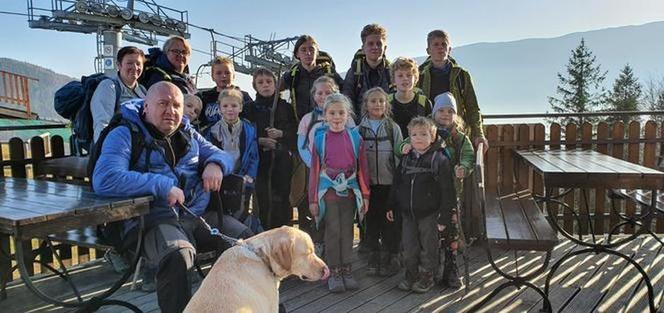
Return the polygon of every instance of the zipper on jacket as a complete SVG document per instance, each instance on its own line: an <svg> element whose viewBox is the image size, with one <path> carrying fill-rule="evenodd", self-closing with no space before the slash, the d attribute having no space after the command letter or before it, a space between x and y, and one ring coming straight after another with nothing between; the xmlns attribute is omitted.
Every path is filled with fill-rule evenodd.
<svg viewBox="0 0 664 313"><path fill-rule="evenodd" d="M413 208L413 193L414 181L416 177L417 173L416 175L415 173L411 179L410 186L410 195L409 199L410 203L410 212L413 219L415 219L415 216Z"/></svg>

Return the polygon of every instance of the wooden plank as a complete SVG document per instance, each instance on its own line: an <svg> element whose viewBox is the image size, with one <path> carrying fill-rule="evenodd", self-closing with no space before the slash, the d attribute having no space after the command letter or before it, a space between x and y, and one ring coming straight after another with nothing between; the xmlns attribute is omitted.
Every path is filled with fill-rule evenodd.
<svg viewBox="0 0 664 313"><path fill-rule="evenodd" d="M514 177L513 150L510 146L502 147L501 158L502 170L499 176L502 180L501 185L500 183L501 189L504 193L510 193L513 191ZM503 125L502 141L508 144L513 142L514 134L514 128L510 125Z"/></svg>
<svg viewBox="0 0 664 313"><path fill-rule="evenodd" d="M656 229L657 233L664 233L664 218L658 218L656 224ZM659 145L659 156L664 162L664 143L660 142ZM660 125L660 131L659 136L660 140L664 140L664 122ZM664 165L664 163L660 163L660 167Z"/></svg>
<svg viewBox="0 0 664 313"><path fill-rule="evenodd" d="M534 136L533 149L543 149L545 148L544 144L545 140L545 129L544 125L540 124L536 124L534 128ZM542 175L536 171L533 171L533 194L540 195L544 195L544 184Z"/></svg>
<svg viewBox="0 0 664 313"><path fill-rule="evenodd" d="M618 142L624 140L625 131L624 129L624 125L621 121L617 121L613 123L611 138L614 142ZM624 213L624 202L620 201L613 201L613 205L618 206L613 210L611 211L611 215L609 227L618 223L619 218L616 212ZM616 158L620 159L624 159L624 144L620 143L615 143L610 146L611 150L611 155Z"/></svg>
<svg viewBox="0 0 664 313"><path fill-rule="evenodd" d="M639 164L639 144L634 144L630 143L628 146L628 161L635 164ZM633 121L629 123L629 130L628 137L631 141L631 139L638 139L640 136L640 123L637 121ZM628 202L626 205L626 211L625 211L627 215L633 216L636 210L636 205L632 202ZM634 233L634 227L628 224L625 228L625 233Z"/></svg>
<svg viewBox="0 0 664 313"><path fill-rule="evenodd" d="M23 141L19 138L14 137L10 139L9 144L10 161L17 161L24 160L25 158L24 146ZM27 176L26 169L24 165L18 164L14 164L10 166L12 174L11 177L17 177L26 178Z"/></svg>
<svg viewBox="0 0 664 313"><path fill-rule="evenodd" d="M624 259L611 255L602 254L594 258L600 258L601 261L606 258L604 265L600 271L594 274L594 277L581 287L579 291L564 309L564 312L595 312L597 309L597 304L605 297L606 291L617 285L621 277L625 272L627 263ZM640 239L623 245L617 249L622 252L631 257L635 254L641 241Z"/></svg>
<svg viewBox="0 0 664 313"><path fill-rule="evenodd" d="M485 210L486 234L489 246L496 245L506 244L509 238L506 231L503 216L501 210L501 205L496 194L488 191L486 191Z"/></svg>
<svg viewBox="0 0 664 313"><path fill-rule="evenodd" d="M582 135L581 140L581 148L585 150L593 148L591 142L593 138L593 126L592 124L588 122L584 122L581 126L581 131Z"/></svg>
<svg viewBox="0 0 664 313"><path fill-rule="evenodd" d="M503 148L497 147L491 145L498 142L498 129L496 125L487 125L487 139L490 143L490 147L487 152L485 160L485 169L486 181L485 181L487 189L492 188L494 191L497 187L498 183L498 159L499 151Z"/></svg>
<svg viewBox="0 0 664 313"><path fill-rule="evenodd" d="M627 264L616 279L615 283L608 288L603 289L604 295L598 304L596 310L603 312L629 312L624 310L630 300L639 289L645 289L645 284L639 284L641 277L636 268ZM654 243L654 238L649 237L640 237L641 244L636 246L634 250L627 252L631 252L635 261L644 267L652 263L657 255L649 249L655 245L659 245L659 243ZM644 297L642 302L646 301Z"/></svg>
<svg viewBox="0 0 664 313"><path fill-rule="evenodd" d="M525 124L519 124L518 127L518 139L517 137L518 144L517 149L526 149L530 148L530 129L529 125ZM522 186L528 188L530 187L529 168L523 164L520 164L520 162L516 162L515 166L519 167L516 172L518 176L516 181Z"/></svg>
<svg viewBox="0 0 664 313"><path fill-rule="evenodd" d="M565 148L568 150L574 149L576 146L577 135L576 130L576 124L567 124L565 130L565 137L566 143ZM572 233L574 232L574 223L572 219L572 213L568 210L563 210L563 215L565 219L564 224L564 228L567 232ZM573 191L564 197L564 201L569 207L574 208L575 206L575 197L576 191ZM581 177L570 177L566 179L573 180L579 180Z"/></svg>
<svg viewBox="0 0 664 313"><path fill-rule="evenodd" d="M518 199L519 195L517 194L510 194L505 196L500 196L500 203L508 239L504 248L508 249L523 250L539 250L539 243L529 224L528 218L524 215Z"/></svg>
<svg viewBox="0 0 664 313"><path fill-rule="evenodd" d="M533 233L536 237L539 245L546 251L551 249L558 244L557 234L545 217L530 194L526 196L519 197L519 202L525 217L532 229Z"/></svg>
<svg viewBox="0 0 664 313"><path fill-rule="evenodd" d="M641 264L651 280L653 286L655 299L654 300L655 304L661 311L662 307L658 305L663 298L664 284L664 257L662 245L653 239L648 242L640 250L645 250L648 255L647 259L645 258L638 264ZM625 303L625 312L647 312L648 308L647 291L644 281L639 281L636 286L634 295L622 301L627 302Z"/></svg>
<svg viewBox="0 0 664 313"><path fill-rule="evenodd" d="M607 226L607 222L604 216L606 209L606 189L602 188L596 188L595 191L595 234L602 234L608 230ZM607 140L609 132L608 124L604 122L600 122L597 127L597 140ZM597 144L597 151L603 154L608 154L608 144Z"/></svg>

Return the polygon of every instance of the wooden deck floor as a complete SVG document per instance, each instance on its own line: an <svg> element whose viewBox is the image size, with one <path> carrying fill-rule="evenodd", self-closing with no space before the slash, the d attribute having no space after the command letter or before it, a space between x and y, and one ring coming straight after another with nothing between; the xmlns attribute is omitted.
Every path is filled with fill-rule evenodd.
<svg viewBox="0 0 664 313"><path fill-rule="evenodd" d="M469 260L471 287L467 294L464 289L454 290L437 287L427 294L417 294L400 291L396 287L402 275L391 277L374 277L365 275L366 260L356 254L353 263L355 276L360 282L361 290L339 294L330 294L322 283L309 283L290 279L282 283L280 298L290 312L463 312L479 301L505 280L494 272L487 260L483 249L476 247L469 250ZM560 268L552 282L551 299L555 312L648 312L644 285L634 268L626 266L627 262L615 256L586 254L573 257ZM664 287L664 256L661 245L652 238L643 236L619 249L632 257L648 272L654 287L657 306L663 305L662 294ZM535 292L524 288L520 290L511 288L503 291L482 311L489 312L537 312L542 306L541 300ZM1 312L41 312L45 311L64 312L69 311L46 305L20 285L13 285L8 290L9 299L0 301ZM74 280L88 283L83 289L86 294L98 292L107 281L111 270L104 263L76 272ZM158 312L155 293L146 293L139 291L130 291L126 285L113 298L126 300L138 306L145 312ZM543 255L537 253L526 252L517 254L519 265L527 268L542 261ZM556 247L552 257L552 262L580 248L568 241L563 241ZM494 257L498 266L507 270L514 269L513 253L497 252ZM67 286L58 279L45 279L39 283L53 292L65 292ZM101 312L120 312L119 307L104 307ZM536 285L544 285L544 276L535 281Z"/></svg>

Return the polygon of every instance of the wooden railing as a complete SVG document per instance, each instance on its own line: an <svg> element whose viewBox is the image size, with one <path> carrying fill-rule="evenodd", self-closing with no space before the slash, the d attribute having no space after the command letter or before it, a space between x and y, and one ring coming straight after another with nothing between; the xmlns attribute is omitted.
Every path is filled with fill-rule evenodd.
<svg viewBox="0 0 664 313"><path fill-rule="evenodd" d="M541 177L526 168L515 174L512 150L518 148L578 148L593 149L635 163L654 168L658 155L664 155L664 127L655 121L632 122L625 126L622 122L574 125L562 125L554 123L547 126L541 123L529 124L486 125L486 135L491 146L485 156L485 181L488 187L500 186L504 192L512 190L515 177L519 178L520 184L526 182L535 193L540 193L544 190ZM65 156L66 146L70 140L55 136L50 139L50 153L46 152L47 143L40 137L33 137L27 146L21 138L12 138L8 144L3 144L0 156L1 176L32 177L35 164L44 159ZM595 231L599 233L608 231L608 222L614 222L618 219L612 211L606 190L591 190L590 210L597 226ZM94 251L76 247L70 247L63 250L63 258L69 264L83 263L98 257ZM480 221L479 207L467 200L469 211L467 215L471 229L466 231L477 233ZM6 252L11 250L9 237L0 235L0 249ZM634 205L617 202L618 210L622 212L634 212ZM569 229L574 227L571 217L561 213L557 218L564 220L565 227ZM571 204L581 200L579 194L571 194L564 200ZM656 229L659 233L664 232L664 220L656 220ZM0 264L0 273L9 269L8 264ZM634 231L627 227L621 231L628 233ZM32 247L37 247L39 242L33 239ZM38 273L44 269L35 267L33 272ZM42 255L44 259L52 260L50 255ZM17 279L16 272L11 279Z"/></svg>

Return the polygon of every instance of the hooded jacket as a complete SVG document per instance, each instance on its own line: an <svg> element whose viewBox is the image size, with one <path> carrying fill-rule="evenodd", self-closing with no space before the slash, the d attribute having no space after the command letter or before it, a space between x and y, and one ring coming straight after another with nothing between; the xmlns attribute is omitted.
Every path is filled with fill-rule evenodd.
<svg viewBox="0 0 664 313"><path fill-rule="evenodd" d="M174 70L173 66L168 59L166 53L161 52L158 57L154 65L146 68L140 80L141 84L147 89L154 84L161 81L169 81L177 86L181 90L183 94L196 94L196 89L193 83L188 76L189 70L188 65L182 73L179 73Z"/></svg>
<svg viewBox="0 0 664 313"><path fill-rule="evenodd" d="M172 187L180 187L185 195L185 205L198 216L203 214L209 202L210 193L204 191L200 172L210 163L217 163L225 175L231 174L234 163L230 155L215 147L194 130L186 117L183 118L181 126L172 134L161 139L155 137L141 117L142 116L144 100L138 99L122 104L120 111L124 119L138 127L144 137L145 144L135 165L129 164L131 151L131 134L128 127L118 127L109 132L103 143L101 152L93 173L93 188L99 196L119 197L152 195L154 199L151 203L150 213L145 216L146 227L164 219L172 219L177 217L167 201L168 194ZM172 159L166 156L166 148L172 148L175 140L184 141L182 153L173 166Z"/></svg>
<svg viewBox="0 0 664 313"><path fill-rule="evenodd" d="M439 225L448 225L451 221L451 211L457 207L456 195L452 167L449 160L443 152L442 141L437 141L423 154L419 155L414 151L403 157L395 176L390 194L389 207L398 210L412 218L420 219L437 213ZM432 168L437 173L431 173ZM432 162L437 162L433 166Z"/></svg>
<svg viewBox="0 0 664 313"><path fill-rule="evenodd" d="M457 106L457 113L464 121L470 130L468 134L470 138L475 138L484 136L482 117L473 85L472 79L469 73L456 63L455 59L449 58L451 66L449 77L450 87L449 91L455 97ZM431 95L431 75L432 63L427 60L419 67L420 76L418 82L418 86L422 91L432 102L436 95Z"/></svg>

